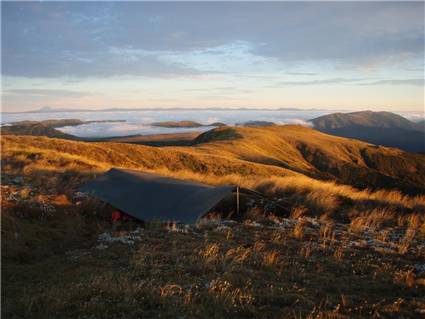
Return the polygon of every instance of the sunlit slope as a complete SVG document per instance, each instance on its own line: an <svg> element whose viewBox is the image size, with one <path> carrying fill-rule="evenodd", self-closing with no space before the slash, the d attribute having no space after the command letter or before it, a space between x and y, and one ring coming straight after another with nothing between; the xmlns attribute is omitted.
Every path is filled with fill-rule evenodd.
<svg viewBox="0 0 425 319"><path fill-rule="evenodd" d="M242 176L254 175L262 176L306 175L314 178L335 180L339 182L356 186L378 188L384 187L397 188L410 192L422 192L425 188L425 156L404 152L398 149L378 147L360 141L332 136L302 126L272 126L258 128L228 127L218 128L200 135L191 147L154 147L116 143L91 143L26 136L2 136L3 159L10 159L18 157L38 157L38 162L45 170L51 167L72 166L79 171L82 167L104 169L115 166L141 169L179 171L183 170L208 175L223 175L234 174Z"/></svg>
<svg viewBox="0 0 425 319"><path fill-rule="evenodd" d="M2 159L4 165L14 161L33 165L38 165L40 169L48 170L55 169L82 171L95 170L103 170L113 167L131 168L152 170L187 171L209 175L226 175L230 174L267 176L278 175L296 175L290 170L246 161L217 154L209 154L195 147L154 147L122 143L100 142L80 142L44 137L22 136L2 136Z"/></svg>
<svg viewBox="0 0 425 319"><path fill-rule="evenodd" d="M40 122L35 122L27 121L22 124L16 124L14 125L1 127L1 135L14 135L37 136L45 136L55 138L67 139L72 140L79 140L79 138L75 136L61 132L61 131L55 128L54 124L49 126Z"/></svg>
<svg viewBox="0 0 425 319"><path fill-rule="evenodd" d="M320 178L335 178L341 182L358 186L381 187L388 186L406 188L425 188L425 155L409 153L395 148L378 147L361 141L333 136L303 126L271 126L258 128L219 128L200 135L195 141L199 148L211 154L219 153L227 156L252 162L265 163L287 168L309 176ZM227 135L228 139L222 137Z"/></svg>

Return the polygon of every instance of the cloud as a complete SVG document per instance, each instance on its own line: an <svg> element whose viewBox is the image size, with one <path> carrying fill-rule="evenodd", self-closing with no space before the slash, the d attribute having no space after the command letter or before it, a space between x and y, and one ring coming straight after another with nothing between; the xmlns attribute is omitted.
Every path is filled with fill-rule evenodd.
<svg viewBox="0 0 425 319"><path fill-rule="evenodd" d="M382 80L371 82L363 83L358 85L401 85L418 86L422 86L422 88L425 84L425 80L423 79L409 79L393 80L390 79L386 80Z"/></svg>
<svg viewBox="0 0 425 319"><path fill-rule="evenodd" d="M23 59L21 55L6 55L3 65L3 73L10 76L33 77L58 77L85 78L94 76L99 77L105 77L129 75L152 77L163 77L189 75L195 75L200 73L196 70L186 66L177 62L162 61L158 52L154 52L125 48L110 47L104 50L86 52L84 51L77 51L71 52L64 50L53 52L40 52L31 56L27 56Z"/></svg>
<svg viewBox="0 0 425 319"><path fill-rule="evenodd" d="M361 79L355 78L349 79L351 78L333 78L329 79L314 80L308 81L284 81L277 83L274 85L269 87L291 86L298 86L317 85L338 84L343 84L356 82L361 81Z"/></svg>
<svg viewBox="0 0 425 319"><path fill-rule="evenodd" d="M140 134L146 135L155 134L167 134L187 132L196 132L209 130L212 127L190 128L166 128L137 123L124 123L106 122L104 123L93 123L74 126L70 126L58 128L60 130L66 133L81 137L96 137L119 136L124 136Z"/></svg>
<svg viewBox="0 0 425 319"><path fill-rule="evenodd" d="M286 118L284 119L280 119L277 123L277 124L288 125L299 125L303 126L312 127L313 125L312 123L307 121L307 120L300 118Z"/></svg>
<svg viewBox="0 0 425 319"><path fill-rule="evenodd" d="M406 118L414 122L417 122L425 120L425 114L422 110L422 112L395 112Z"/></svg>
<svg viewBox="0 0 425 319"><path fill-rule="evenodd" d="M357 67L368 64L372 61L385 61L388 56L394 57L410 55L417 57L423 56L424 46L424 4L414 3L365 3L357 2L347 3L341 2L327 3L323 2L317 3L310 2L301 6L294 5L291 18L285 16L281 19L286 21L279 30L281 41L271 41L260 47L254 52L264 56L272 56L288 62L304 60L317 61L332 61L348 68ZM271 34L276 34L271 29Z"/></svg>
<svg viewBox="0 0 425 319"><path fill-rule="evenodd" d="M296 75L305 76L310 76L317 75L317 73L309 72L289 72L285 74L292 75L298 76Z"/></svg>
<svg viewBox="0 0 425 319"><path fill-rule="evenodd" d="M381 80L371 81L365 78L329 78L331 79L326 79L306 81L285 81L279 82L273 85L265 86L265 88L272 88L284 86L302 86L317 85L340 84L352 84L365 86L374 85L399 85L420 86L424 86L425 79L385 79Z"/></svg>
<svg viewBox="0 0 425 319"><path fill-rule="evenodd" d="M236 94L247 94L255 92L255 90L233 86L228 86L224 87L220 87L202 88L194 88L186 89L183 91L190 92L197 92L201 93L212 94L211 93L220 95L221 94L231 94L229 95Z"/></svg>
<svg viewBox="0 0 425 319"><path fill-rule="evenodd" d="M76 91L67 90L51 89L9 89L2 92L6 95L24 96L43 97L80 97L94 95L90 92Z"/></svg>
<svg viewBox="0 0 425 319"><path fill-rule="evenodd" d="M103 77L121 75L135 75L155 77L180 76L216 72L241 72L246 69L271 70L279 71L281 67L305 61L337 63L347 68L376 65L376 61L389 61L386 57L423 57L424 47L424 3L416 2L270 2L266 3L244 2L178 2L174 3L120 2L6 2L2 4L2 62L4 75L32 77Z"/></svg>

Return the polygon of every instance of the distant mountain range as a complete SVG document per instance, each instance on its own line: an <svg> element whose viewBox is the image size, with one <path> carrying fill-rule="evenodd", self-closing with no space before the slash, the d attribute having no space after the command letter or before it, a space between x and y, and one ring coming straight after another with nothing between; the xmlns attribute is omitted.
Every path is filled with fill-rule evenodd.
<svg viewBox="0 0 425 319"><path fill-rule="evenodd" d="M42 107L42 108L34 110L19 112L1 112L4 113L42 113L65 112L119 112L142 111L203 111L207 110L226 111L233 111L237 110L242 111L246 110L247 111L328 111L327 109L315 108L304 109L296 108L288 107L290 108L273 108L251 107L252 108L244 107L235 108L217 107L208 107L204 108L198 107L157 107L135 108L115 108L93 109L82 109L64 108L60 108Z"/></svg>
<svg viewBox="0 0 425 319"><path fill-rule="evenodd" d="M335 113L318 117L309 121L314 125L314 128L322 132L338 136L362 140L373 144L399 148L407 151L416 152L425 152L425 135L424 122L418 123L413 122L397 114L386 112L360 111L362 112L344 113Z"/></svg>
<svg viewBox="0 0 425 319"><path fill-rule="evenodd" d="M329 134L343 137L362 140L373 144L399 148L406 151L425 153L425 121L415 123L399 115L388 112L383 112L361 111L362 112L344 113L335 113L318 117L310 121L316 130ZM69 126L100 122L123 122L121 121L83 121L76 119L70 119L68 120L24 121L12 123L10 125L1 127L1 134L47 136L67 139L80 140L89 140L64 133L57 129L58 127ZM219 122L206 125L192 121L169 121L153 123L151 125L160 127L173 128L200 128L206 126L225 126L225 124ZM270 126L275 123L265 121L250 121L237 124L237 126L253 127Z"/></svg>

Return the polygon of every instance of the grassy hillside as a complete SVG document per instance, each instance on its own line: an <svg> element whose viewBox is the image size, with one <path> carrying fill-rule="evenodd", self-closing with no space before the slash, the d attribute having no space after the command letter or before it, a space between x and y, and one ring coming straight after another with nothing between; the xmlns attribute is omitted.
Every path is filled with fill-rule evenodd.
<svg viewBox="0 0 425 319"><path fill-rule="evenodd" d="M424 211L425 195L405 196L399 190L424 190L424 156L387 148L377 148L361 142L330 136L307 128L294 126L262 128L219 128L205 133L198 138L195 145L191 147L154 147L116 143L88 143L41 137L2 136L2 164L3 175L24 175L26 180L49 193L69 193L85 180L112 167L130 168L158 172L162 174L214 184L233 183L260 190L274 197L287 199L293 207L304 206L305 214L316 216L323 215L347 220L350 210L366 212L380 206L386 207L395 213L413 213ZM395 188L386 190L379 189L378 184L386 181L393 182ZM351 187L358 184L373 186L374 190L359 190Z"/></svg>
<svg viewBox="0 0 425 319"><path fill-rule="evenodd" d="M195 141L199 149L210 154L221 154L246 161L266 164L286 168L310 177L335 180L341 183L349 184L358 187L372 187L379 188L386 187L403 189L407 191L423 191L425 186L424 159L423 155L407 153L396 149L375 146L359 141L332 136L301 126L272 126L260 128L219 128L200 135Z"/></svg>
<svg viewBox="0 0 425 319"><path fill-rule="evenodd" d="M399 150L373 146L359 141L340 138L324 134L311 129L299 126L271 126L260 128L221 127L203 134L196 138L193 147L178 147L156 148L116 143L87 143L32 137L5 136L2 138L4 150L21 150L33 148L35 152L59 153L54 156L50 154L51 158L60 158L60 155L76 157L80 161L104 168L113 166L149 169L166 169L172 171L188 170L196 173L222 176L230 174L264 176L305 175L314 178L332 180L362 188L366 187L377 188L397 188L410 193L424 192L425 186L425 156L403 152Z"/></svg>
<svg viewBox="0 0 425 319"><path fill-rule="evenodd" d="M396 114L388 112L383 112L361 111L363 112L345 113L336 113L322 116L311 120L317 130L330 134L343 137L360 139L377 145L381 145L391 147L396 147L407 151L416 152L425 152L425 136L423 126Z"/></svg>
<svg viewBox="0 0 425 319"><path fill-rule="evenodd" d="M2 316L9 318L83 317L98 318L151 317L176 318L224 317L303 318L400 317L415 318L425 313L424 286L425 195L410 196L397 189L357 189L351 186L350 172L357 172L357 179L369 185L386 177L402 190L414 185L423 189L423 156L327 135L307 128L294 126L273 126L261 128L221 128L201 134L190 147L153 147L120 143L100 142L93 143L34 136L2 136ZM213 184L233 183L260 191L280 202L291 212L291 219L267 214L266 209L245 208L245 223L226 223L202 222L190 227L165 227L158 223L148 224L141 230L111 232L110 208L101 202L76 194L77 187L97 174L115 166L152 171L171 176Z"/></svg>
<svg viewBox="0 0 425 319"><path fill-rule="evenodd" d="M408 130L420 130L419 125L401 116L394 113L388 112L358 111L360 112L344 113L335 113L319 117L312 120L311 121L317 129L334 129L355 126L371 127L390 128L398 128Z"/></svg>
<svg viewBox="0 0 425 319"><path fill-rule="evenodd" d="M54 128L54 126L45 125L39 122L31 122L29 121L22 124L17 124L9 126L5 126L1 127L1 135L14 135L37 136L44 136L64 139L73 140L79 140L79 138L75 136L61 132L60 130Z"/></svg>

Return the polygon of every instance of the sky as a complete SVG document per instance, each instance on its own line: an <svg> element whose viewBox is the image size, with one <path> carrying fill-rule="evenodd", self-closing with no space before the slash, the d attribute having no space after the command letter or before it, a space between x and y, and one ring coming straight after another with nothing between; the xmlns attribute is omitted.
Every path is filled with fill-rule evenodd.
<svg viewBox="0 0 425 319"><path fill-rule="evenodd" d="M116 107L135 108L188 107L317 108L353 110L424 111L424 2L212 2L1 2L2 111L17 112L47 107L57 108L98 109Z"/></svg>

